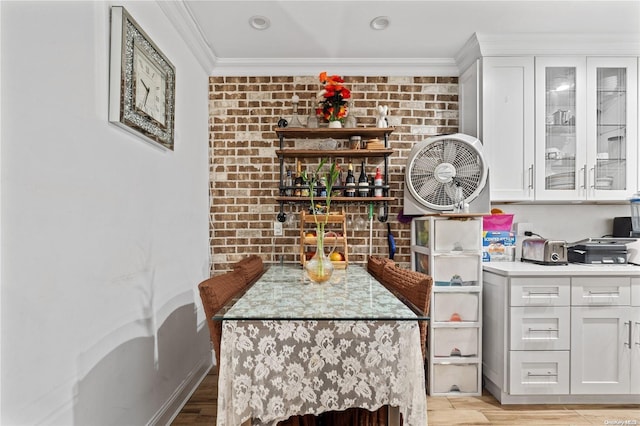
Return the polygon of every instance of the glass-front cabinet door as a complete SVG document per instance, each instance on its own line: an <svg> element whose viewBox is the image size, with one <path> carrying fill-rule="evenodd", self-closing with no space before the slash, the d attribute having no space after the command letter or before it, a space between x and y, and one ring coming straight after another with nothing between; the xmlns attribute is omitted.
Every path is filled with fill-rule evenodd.
<svg viewBox="0 0 640 426"><path fill-rule="evenodd" d="M626 143L630 140L636 141L636 123L632 114L637 114L637 63L635 58L555 58L536 58L536 159L535 196L537 200L625 200L635 191L637 160L637 148L635 143Z"/></svg>
<svg viewBox="0 0 640 426"><path fill-rule="evenodd" d="M618 200L627 198L636 191L637 151L637 58L587 58L587 120L588 124L587 145L591 148L587 151L588 177L588 190L587 197L601 200L606 199Z"/></svg>
<svg viewBox="0 0 640 426"><path fill-rule="evenodd" d="M536 58L536 162L535 191L537 200L563 200L585 198L584 166L586 159L585 145L586 117L585 89L586 87L585 58L557 58Z"/></svg>

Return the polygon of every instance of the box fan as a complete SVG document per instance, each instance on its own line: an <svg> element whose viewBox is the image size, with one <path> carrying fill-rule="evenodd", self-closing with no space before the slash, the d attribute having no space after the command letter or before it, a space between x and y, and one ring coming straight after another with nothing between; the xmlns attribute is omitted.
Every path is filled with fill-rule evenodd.
<svg viewBox="0 0 640 426"><path fill-rule="evenodd" d="M415 215L450 212L457 208L463 210L466 205L469 213L489 213L490 207L488 168L482 153L482 144L480 140L471 136L459 133L432 137L417 143L412 149L408 158L405 173L404 206L404 215Z"/></svg>

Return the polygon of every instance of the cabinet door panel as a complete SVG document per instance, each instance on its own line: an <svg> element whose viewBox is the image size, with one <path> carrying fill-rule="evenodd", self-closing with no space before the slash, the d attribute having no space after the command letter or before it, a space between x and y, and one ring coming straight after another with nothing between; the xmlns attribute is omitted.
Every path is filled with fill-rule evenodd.
<svg viewBox="0 0 640 426"><path fill-rule="evenodd" d="M571 304L575 306L612 306L629 305L631 300L630 291L630 277L572 277L571 296Z"/></svg>
<svg viewBox="0 0 640 426"><path fill-rule="evenodd" d="M569 350L570 346L570 309L567 305L566 307L511 307L511 345L510 343L511 350Z"/></svg>
<svg viewBox="0 0 640 426"><path fill-rule="evenodd" d="M571 342L571 394L624 394L630 391L630 354L629 346L630 307L572 307Z"/></svg>
<svg viewBox="0 0 640 426"><path fill-rule="evenodd" d="M587 58L587 118L588 124L587 141L588 187L587 198L602 200L625 200L629 193L635 191L637 167L632 167L638 155L637 146L637 108L637 67L636 58Z"/></svg>
<svg viewBox="0 0 640 426"><path fill-rule="evenodd" d="M534 128L534 64L532 57L490 57L483 59L483 133L481 139L484 145L485 153L490 168L491 178L490 185L492 201L533 200Z"/></svg>
<svg viewBox="0 0 640 426"><path fill-rule="evenodd" d="M514 395L541 394L569 394L569 351L510 351L510 383L509 394Z"/></svg>
<svg viewBox="0 0 640 426"><path fill-rule="evenodd" d="M535 196L537 200L573 200L586 198L586 155L585 120L586 102L585 98L586 78L586 58L536 57L536 151Z"/></svg>
<svg viewBox="0 0 640 426"><path fill-rule="evenodd" d="M570 302L570 278L566 277L555 277L551 278L514 278L511 282L511 291L510 306L569 306Z"/></svg>

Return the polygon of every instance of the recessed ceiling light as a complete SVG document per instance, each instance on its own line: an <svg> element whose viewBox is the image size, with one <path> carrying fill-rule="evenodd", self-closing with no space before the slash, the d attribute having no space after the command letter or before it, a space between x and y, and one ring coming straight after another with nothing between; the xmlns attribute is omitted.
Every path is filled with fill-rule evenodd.
<svg viewBox="0 0 640 426"><path fill-rule="evenodd" d="M379 16L375 18L370 22L370 24L371 28L375 30L382 30L386 29L389 25L390 21L389 17L385 16Z"/></svg>
<svg viewBox="0 0 640 426"><path fill-rule="evenodd" d="M264 16L256 15L257 16L253 16L249 19L249 23L252 28L259 30L264 30L270 27L270 19Z"/></svg>

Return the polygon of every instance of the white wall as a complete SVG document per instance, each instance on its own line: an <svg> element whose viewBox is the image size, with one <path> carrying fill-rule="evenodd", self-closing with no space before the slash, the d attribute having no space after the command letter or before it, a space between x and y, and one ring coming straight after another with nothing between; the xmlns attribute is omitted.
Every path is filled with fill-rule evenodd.
<svg viewBox="0 0 640 426"><path fill-rule="evenodd" d="M1 6L1 131L0 135L1 209L1 400L0 423L4 425L61 424L142 424L163 419L168 404L183 397L184 387L211 364L208 336L196 285L209 274L208 225L208 77L155 2L2 2ZM176 139L173 153L156 147L108 122L109 21L111 4L123 5L176 66Z"/></svg>

